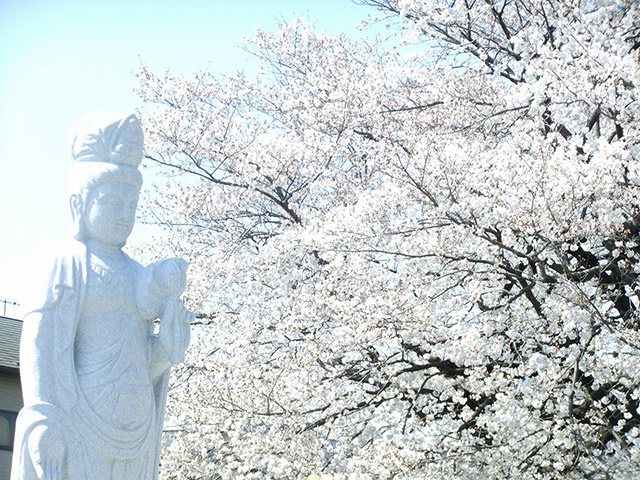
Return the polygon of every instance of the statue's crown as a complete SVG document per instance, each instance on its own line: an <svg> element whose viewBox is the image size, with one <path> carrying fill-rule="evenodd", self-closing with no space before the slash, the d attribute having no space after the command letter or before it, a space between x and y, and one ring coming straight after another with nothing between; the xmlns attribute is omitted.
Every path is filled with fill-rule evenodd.
<svg viewBox="0 0 640 480"><path fill-rule="evenodd" d="M143 154L143 131L139 120L135 114L131 114L123 118L108 113L95 113L81 119L72 126L71 141L71 152L74 160L84 162L103 162L130 166L136 168L140 165Z"/></svg>

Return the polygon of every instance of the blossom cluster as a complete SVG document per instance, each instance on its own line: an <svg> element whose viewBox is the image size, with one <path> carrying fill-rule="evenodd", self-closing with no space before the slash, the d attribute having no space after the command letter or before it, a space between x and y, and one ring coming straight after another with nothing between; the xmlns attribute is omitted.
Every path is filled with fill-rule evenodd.
<svg viewBox="0 0 640 480"><path fill-rule="evenodd" d="M169 184L148 203L148 217L168 227L169 235L160 248L188 257L192 264L188 300L201 314L186 363L175 372L168 409L170 422L180 427L167 435L162 462L163 478L372 478L635 478L640 464L640 321L638 317L640 260L639 164L640 9L633 1L530 1L360 0L380 10L383 19L399 27L405 46L393 39L353 40L320 32L303 19L282 24L277 32L261 31L246 43L262 67L255 79L239 74L217 78L204 71L191 78L155 74L143 66L138 73L149 159L167 168Z"/></svg>

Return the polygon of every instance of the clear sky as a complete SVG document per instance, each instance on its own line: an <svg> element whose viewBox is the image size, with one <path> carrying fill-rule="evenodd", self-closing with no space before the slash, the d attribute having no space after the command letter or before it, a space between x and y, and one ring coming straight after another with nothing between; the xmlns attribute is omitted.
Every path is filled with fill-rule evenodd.
<svg viewBox="0 0 640 480"><path fill-rule="evenodd" d="M251 59L240 47L243 37L253 35L257 26L273 30L280 18L291 19L294 15L303 16L330 32L357 35L352 27L372 10L346 0L133 0L85 1L43 0L0 0L0 299L25 304L29 295L32 272L27 266L34 251L69 236L70 225L65 188L71 162L68 150L68 129L75 119L93 111L130 112L141 104L132 90L135 83L132 73L142 61L159 74L168 69L188 75L204 68L219 73L251 68ZM22 308L7 306L6 315L20 317L23 313ZM132 239L141 239L141 229L137 224ZM5 309L0 302L0 315Z"/></svg>

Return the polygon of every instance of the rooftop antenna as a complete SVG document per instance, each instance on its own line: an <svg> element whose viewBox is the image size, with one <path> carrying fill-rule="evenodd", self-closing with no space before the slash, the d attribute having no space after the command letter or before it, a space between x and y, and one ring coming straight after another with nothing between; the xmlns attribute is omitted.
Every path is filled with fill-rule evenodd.
<svg viewBox="0 0 640 480"><path fill-rule="evenodd" d="M4 307L3 316L7 317L6 316L7 303L9 305L15 306L17 306L21 305L14 301L14 302L9 301L5 299L1 299L0 302L4 303Z"/></svg>

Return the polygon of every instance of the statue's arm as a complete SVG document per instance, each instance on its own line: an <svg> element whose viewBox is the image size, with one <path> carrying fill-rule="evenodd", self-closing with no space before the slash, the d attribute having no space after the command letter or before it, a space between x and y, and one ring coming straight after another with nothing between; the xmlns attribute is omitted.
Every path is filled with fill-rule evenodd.
<svg viewBox="0 0 640 480"><path fill-rule="evenodd" d="M20 361L22 390L25 407L40 412L48 412L43 420L39 420L32 428L26 428L24 440L38 478L45 480L62 479L66 445L64 428L62 426L66 420L66 412L72 411L75 400L75 379L73 355L76 310L81 289L79 264L76 260L78 256L62 255L55 258L46 284L37 290L42 296L42 302L24 318L20 349Z"/></svg>
<svg viewBox="0 0 640 480"><path fill-rule="evenodd" d="M25 406L37 406L43 404L49 404L61 408L56 392L56 373L54 369L62 367L59 362L55 362L53 348L54 340L52 312L44 311L37 311L29 314L24 321L20 348L22 389ZM64 437L51 421L42 423L31 430L26 438L28 451L37 476L43 480L61 480L65 451Z"/></svg>
<svg viewBox="0 0 640 480"><path fill-rule="evenodd" d="M158 335L151 337L150 352L151 374L154 379L161 375L171 366L182 362L184 358L184 354L190 342L190 325L193 321L195 315L185 307L182 301L176 298L169 300L161 319Z"/></svg>
<svg viewBox="0 0 640 480"><path fill-rule="evenodd" d="M36 311L29 314L24 320L20 348L20 364L22 388L24 403L28 406L43 403L56 404L55 373L54 368L62 366L54 361L53 345L55 341L53 326L54 319L50 318L51 312Z"/></svg>

